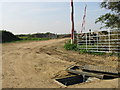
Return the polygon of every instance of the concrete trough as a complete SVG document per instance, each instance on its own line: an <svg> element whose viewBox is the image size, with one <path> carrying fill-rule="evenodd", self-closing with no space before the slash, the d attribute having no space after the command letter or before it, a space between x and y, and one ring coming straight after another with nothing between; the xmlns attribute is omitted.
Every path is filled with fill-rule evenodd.
<svg viewBox="0 0 120 90"><path fill-rule="evenodd" d="M87 77L83 77L82 75L74 75L70 76L64 77L54 79L56 83L57 82L59 85L63 86L67 86L77 84L82 83L87 81Z"/></svg>
<svg viewBox="0 0 120 90"><path fill-rule="evenodd" d="M119 77L119 73L118 75L117 71L111 69L107 69L103 70L104 68L103 66L102 68L95 66L92 67L88 66L81 66L83 67L77 66L72 66L66 69L67 72L79 75L83 75L91 77L95 77L101 79L109 79L118 78Z"/></svg>
<svg viewBox="0 0 120 90"><path fill-rule="evenodd" d="M107 72L105 72L106 70L105 71L101 70L100 70L97 66L98 70L94 68L90 68L82 66L78 66L74 65L75 66L71 66L66 69L66 71L70 74L68 75L63 77L59 77L54 79L56 83L57 82L59 85L64 86L66 86L64 87L71 85L83 83L96 80L102 79L106 80L104 79L112 79L120 77L118 76L120 75L115 72L114 73L114 69L111 73L109 69Z"/></svg>
<svg viewBox="0 0 120 90"><path fill-rule="evenodd" d="M111 67L105 66L99 66L87 65L83 65L85 66L81 69L84 71L90 72L101 73L105 74L118 75L119 73L116 69Z"/></svg>

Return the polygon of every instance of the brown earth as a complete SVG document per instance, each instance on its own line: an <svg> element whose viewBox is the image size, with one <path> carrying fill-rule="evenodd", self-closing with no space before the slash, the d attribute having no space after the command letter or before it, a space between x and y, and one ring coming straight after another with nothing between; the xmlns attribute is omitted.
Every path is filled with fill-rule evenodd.
<svg viewBox="0 0 120 90"><path fill-rule="evenodd" d="M14 43L9 43L3 44L2 51L2 87L5 88L63 88L65 87L61 86L55 82L54 82L53 78L60 75L58 74L63 71L68 67L76 63L82 65L91 65L106 66L110 66L115 68L118 67L118 57L116 56L98 56L86 54L79 54L78 52L72 51L68 51L64 50L63 46L67 39L53 39L55 40L41 41L24 42ZM114 79L112 80L98 80L86 83L76 84L78 85L72 85L65 88L117 88L118 86L118 79Z"/></svg>

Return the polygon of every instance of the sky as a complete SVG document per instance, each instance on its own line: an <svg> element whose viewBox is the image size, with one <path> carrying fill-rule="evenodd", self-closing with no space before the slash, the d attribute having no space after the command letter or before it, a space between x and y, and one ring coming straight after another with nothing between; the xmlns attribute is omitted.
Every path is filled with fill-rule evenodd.
<svg viewBox="0 0 120 90"><path fill-rule="evenodd" d="M49 32L61 34L66 33L71 33L71 22L70 15L71 11L70 2L3 2L1 3L0 4L0 25L0 30L7 30L12 32L15 34L25 34L40 33ZM86 32L90 29L92 29L92 31L98 31L101 26L101 23L95 24L95 20L100 16L108 12L107 10L103 9L100 8L100 2L74 2L74 10L75 30L80 33L82 21L84 10L85 5L86 5L87 3L86 25L85 23L86 29L86 30L82 32ZM1 21L2 19L2 23Z"/></svg>

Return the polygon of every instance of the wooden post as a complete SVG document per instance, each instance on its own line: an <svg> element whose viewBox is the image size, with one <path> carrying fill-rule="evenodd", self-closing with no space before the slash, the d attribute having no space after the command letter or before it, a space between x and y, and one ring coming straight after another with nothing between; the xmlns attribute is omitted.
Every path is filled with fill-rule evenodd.
<svg viewBox="0 0 120 90"><path fill-rule="evenodd" d="M109 45L109 52L111 52L111 49L110 40L111 42L110 38L111 34L110 36L110 29L109 28L108 33Z"/></svg>
<svg viewBox="0 0 120 90"><path fill-rule="evenodd" d="M98 44L99 38L99 32L97 32L97 52L98 50L98 46L99 42Z"/></svg>
<svg viewBox="0 0 120 90"><path fill-rule="evenodd" d="M87 34L86 32L86 50L87 50L87 46L88 44L87 41L88 42L87 37L88 39Z"/></svg>
<svg viewBox="0 0 120 90"><path fill-rule="evenodd" d="M71 16L72 25L71 36L71 44L75 43L74 42L74 11L73 0L71 0L71 9L72 7Z"/></svg>
<svg viewBox="0 0 120 90"><path fill-rule="evenodd" d="M89 45L91 45L91 38L90 40L91 36L91 29L89 29Z"/></svg>

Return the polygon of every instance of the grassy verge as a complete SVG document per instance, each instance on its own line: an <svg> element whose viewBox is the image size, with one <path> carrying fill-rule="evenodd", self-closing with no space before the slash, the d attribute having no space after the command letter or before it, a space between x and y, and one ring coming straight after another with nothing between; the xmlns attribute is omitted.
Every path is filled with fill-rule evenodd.
<svg viewBox="0 0 120 90"><path fill-rule="evenodd" d="M78 50L77 45L78 44L71 44L69 40L66 44L65 42L64 48L67 50L73 50L77 51Z"/></svg>
<svg viewBox="0 0 120 90"><path fill-rule="evenodd" d="M22 40L26 40L30 41L28 40L33 41L40 41L45 40L49 40L49 38L38 38L26 37L18 37Z"/></svg>
<svg viewBox="0 0 120 90"><path fill-rule="evenodd" d="M13 41L9 42L3 42L6 43L12 43L25 42L36 41L40 41L49 40L49 38L31 38L25 37L27 38L24 37L20 38L19 36L20 40Z"/></svg>
<svg viewBox="0 0 120 90"><path fill-rule="evenodd" d="M35 41L39 41L48 40L51 38L46 37L51 34L51 35L55 35L56 34L48 33L36 33L36 35L40 35L39 36L43 35L45 38L41 37L43 38L35 37L34 36L35 34L27 34L15 35L11 32L4 30L0 30L0 43L11 43L15 42L13 43L18 42L24 42Z"/></svg>
<svg viewBox="0 0 120 90"><path fill-rule="evenodd" d="M112 56L116 56L120 57L120 54L118 53L112 53L98 52L92 52L88 50L84 49L79 49L82 48L86 48L86 46L84 45L77 46L77 44L71 44L69 40L68 42L65 43L64 48L67 50L73 50L78 52L82 54L86 54L99 55L105 55ZM96 46L95 45L91 46L93 47L89 46L87 47L95 48Z"/></svg>

